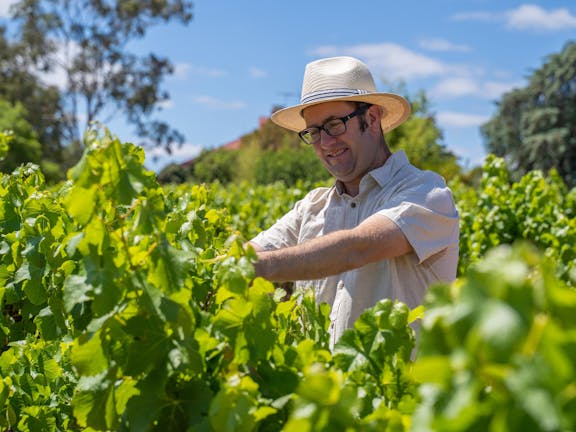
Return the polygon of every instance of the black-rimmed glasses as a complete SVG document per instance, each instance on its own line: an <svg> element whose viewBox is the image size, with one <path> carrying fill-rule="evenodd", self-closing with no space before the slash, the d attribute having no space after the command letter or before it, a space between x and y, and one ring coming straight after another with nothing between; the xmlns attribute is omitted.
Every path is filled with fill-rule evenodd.
<svg viewBox="0 0 576 432"><path fill-rule="evenodd" d="M369 105L361 107L355 111L343 117L331 119L322 125L315 127L310 127L303 130L298 133L299 136L302 141L307 144L314 144L320 141L321 137L321 131L324 130L326 134L333 137L341 135L345 133L347 129L346 126L347 121L358 115L362 114L371 106Z"/></svg>

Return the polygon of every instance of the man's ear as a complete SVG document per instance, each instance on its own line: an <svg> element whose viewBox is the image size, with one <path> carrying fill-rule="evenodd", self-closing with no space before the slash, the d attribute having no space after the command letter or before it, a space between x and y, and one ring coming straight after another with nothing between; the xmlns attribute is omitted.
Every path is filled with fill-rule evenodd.
<svg viewBox="0 0 576 432"><path fill-rule="evenodd" d="M366 120L368 124L369 128L376 127L378 130L384 111L382 107L378 105L372 105L366 113Z"/></svg>

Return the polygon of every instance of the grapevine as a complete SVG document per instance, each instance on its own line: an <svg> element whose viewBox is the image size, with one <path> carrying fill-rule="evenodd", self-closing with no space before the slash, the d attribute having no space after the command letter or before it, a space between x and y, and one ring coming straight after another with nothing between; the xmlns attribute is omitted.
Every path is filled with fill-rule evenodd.
<svg viewBox="0 0 576 432"><path fill-rule="evenodd" d="M463 430L573 430L576 426L576 373L573 361L576 356L576 293L574 289L576 226L576 192L567 190L557 176L532 173L511 184L501 160L489 157L479 190L453 185L462 220L460 276L452 286L432 286L423 305L413 310L386 298L364 313L331 350L328 343L329 306L316 303L309 289L287 295L282 288L253 275L254 252L243 247L245 241L288 209L313 185L282 186L214 185L159 186L153 173L145 169L143 149L120 141L106 130L91 130L82 160L68 172L68 181L55 186L47 185L39 168L29 164L0 177L0 334L3 342L0 357L0 429L18 431L183 431Z"/></svg>

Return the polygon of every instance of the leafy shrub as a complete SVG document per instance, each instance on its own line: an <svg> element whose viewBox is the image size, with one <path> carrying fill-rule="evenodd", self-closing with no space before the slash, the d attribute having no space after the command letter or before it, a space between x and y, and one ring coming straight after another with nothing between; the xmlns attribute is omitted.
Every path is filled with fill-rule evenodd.
<svg viewBox="0 0 576 432"><path fill-rule="evenodd" d="M278 182L283 182L286 187L294 187L298 182L311 183L329 179L330 175L322 165L311 147L305 147L303 148L286 148L276 151L267 151L262 153L255 165L254 179L257 184L268 184Z"/></svg>
<svg viewBox="0 0 576 432"><path fill-rule="evenodd" d="M504 160L490 155L486 159L480 184L478 190L459 186L453 187L461 219L460 254L459 271L462 275L469 266L485 255L488 250L502 244L510 244L518 240L527 240L539 247L556 263L559 276L569 284L576 279L576 250L573 246L576 242L576 209L574 197L576 193L576 188L569 191L559 176L553 170L547 178L541 171L532 171L516 182L512 182Z"/></svg>
<svg viewBox="0 0 576 432"><path fill-rule="evenodd" d="M237 158L237 150L219 149L221 150L206 151L201 154L194 163L192 176L194 181L202 183L210 183L216 181L226 184L232 181L235 177L235 169Z"/></svg>
<svg viewBox="0 0 576 432"><path fill-rule="evenodd" d="M576 423L575 363L576 347L576 291L555 277L555 266L527 244L519 244L514 247L502 246L490 251L484 259L472 267L465 277L450 287L438 286L429 291L426 301L419 355L415 363L416 376L422 384L420 390L422 401L413 418L413 431L469 431L473 430L544 431L574 430Z"/></svg>

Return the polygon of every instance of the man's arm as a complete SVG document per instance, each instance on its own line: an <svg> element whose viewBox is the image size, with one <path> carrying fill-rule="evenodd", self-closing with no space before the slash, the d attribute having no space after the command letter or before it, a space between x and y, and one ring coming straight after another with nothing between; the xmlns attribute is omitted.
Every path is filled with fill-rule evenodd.
<svg viewBox="0 0 576 432"><path fill-rule="evenodd" d="M412 251L412 247L398 226L385 216L376 214L370 217L353 229L337 231L295 246L271 251L264 251L260 248L256 248L258 259L255 265L256 276L261 276L272 281L312 280L325 277L361 267L370 263L405 254Z"/></svg>

